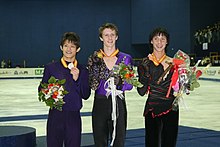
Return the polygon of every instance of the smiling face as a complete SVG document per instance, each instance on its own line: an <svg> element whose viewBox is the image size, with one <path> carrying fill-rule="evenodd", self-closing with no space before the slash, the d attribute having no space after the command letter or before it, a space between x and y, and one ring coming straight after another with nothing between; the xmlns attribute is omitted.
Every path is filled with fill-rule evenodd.
<svg viewBox="0 0 220 147"><path fill-rule="evenodd" d="M60 43L60 47L63 53L63 56L64 60L68 61L69 62L73 62L75 60L76 52L78 52L80 49L80 38L76 33L72 32L68 32L64 33L61 39Z"/></svg>
<svg viewBox="0 0 220 147"><path fill-rule="evenodd" d="M167 45L168 41L167 42L167 37L161 34L157 34L159 35L154 36L151 41L151 43L153 46L153 50L157 50L155 51L159 52L165 51L165 49Z"/></svg>
<svg viewBox="0 0 220 147"><path fill-rule="evenodd" d="M63 53L63 56L64 60L71 62L75 60L76 53L79 51L79 48L77 49L76 45L72 42L68 40L64 41L64 43L62 47L61 45L61 49Z"/></svg>
<svg viewBox="0 0 220 147"><path fill-rule="evenodd" d="M169 44L169 34L165 28L164 28L158 27L160 28L156 28L150 33L149 38L149 46L151 50L151 52L157 51L161 51L163 50L166 54L167 47Z"/></svg>
<svg viewBox="0 0 220 147"><path fill-rule="evenodd" d="M102 37L100 37L101 41L103 41L103 43L104 47L111 48L113 47L114 49L116 41L118 38L118 37L115 30L109 28L105 28L102 33Z"/></svg>

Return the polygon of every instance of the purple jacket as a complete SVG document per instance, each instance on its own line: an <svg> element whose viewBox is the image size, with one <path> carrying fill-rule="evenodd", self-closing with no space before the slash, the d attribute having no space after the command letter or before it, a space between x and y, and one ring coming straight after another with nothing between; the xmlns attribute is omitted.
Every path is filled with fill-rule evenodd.
<svg viewBox="0 0 220 147"><path fill-rule="evenodd" d="M77 66L80 72L79 73L79 77L77 81L74 81L71 74L69 69L64 67L60 61L57 62L51 63L46 65L44 70L44 74L42 80L43 83L47 83L49 78L52 76L53 76L57 79L66 79L66 82L64 86L66 91L70 92L68 94L64 96L64 100L65 104L63 106L63 111L79 111L82 107L82 99L88 99L91 93L91 91L89 85L88 75L88 71L86 68L79 64ZM40 85L39 88L40 90Z"/></svg>
<svg viewBox="0 0 220 147"><path fill-rule="evenodd" d="M92 56L90 56L89 59L89 63L88 70L89 68L90 85L93 90L95 90L95 93L98 94L102 95L106 95L106 91L104 88L104 84L107 80L108 78L112 76L113 72L114 71L109 70L104 63L103 59L99 59L99 61L94 61L94 57ZM122 52L120 52L115 56L117 56L118 60L117 58L116 65L117 65L124 60L125 65L132 64L132 60L131 56ZM126 90L130 90L134 87L132 85L125 82L124 83L121 90L124 92Z"/></svg>

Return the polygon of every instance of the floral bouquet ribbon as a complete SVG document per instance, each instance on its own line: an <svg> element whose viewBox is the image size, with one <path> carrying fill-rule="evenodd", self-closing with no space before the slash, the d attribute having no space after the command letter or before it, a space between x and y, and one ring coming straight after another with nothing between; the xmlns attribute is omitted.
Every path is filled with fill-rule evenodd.
<svg viewBox="0 0 220 147"><path fill-rule="evenodd" d="M123 91L119 90L116 89L116 85L114 83L114 77L110 77L105 83L104 86L106 91L107 91L106 95L108 98L111 93L112 97L112 115L113 125L113 129L112 138L111 145L112 147L115 139L116 133L116 122L117 118L116 109L117 104L116 99L118 95L122 100L124 98L123 93L122 95Z"/></svg>

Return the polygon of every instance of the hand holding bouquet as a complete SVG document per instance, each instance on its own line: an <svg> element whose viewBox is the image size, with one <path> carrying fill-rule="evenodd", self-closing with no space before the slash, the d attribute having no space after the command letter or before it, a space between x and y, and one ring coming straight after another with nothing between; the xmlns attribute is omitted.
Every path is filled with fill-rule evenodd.
<svg viewBox="0 0 220 147"><path fill-rule="evenodd" d="M67 94L69 93L65 90L63 85L64 85L66 81L65 79L59 80L52 76L51 76L47 83L41 83L41 90L39 91L38 96L39 101L45 102L47 106L48 106L52 109L54 108L60 111L62 111L62 107L65 102L63 101L63 97Z"/></svg>
<svg viewBox="0 0 220 147"><path fill-rule="evenodd" d="M127 65L123 62L125 61L123 59L122 62L121 62L117 65L114 66L113 70L115 74L117 74L121 77L122 81L125 81L129 84L131 84L135 87L141 87L143 86L138 80L136 77L135 71L133 69L131 65Z"/></svg>

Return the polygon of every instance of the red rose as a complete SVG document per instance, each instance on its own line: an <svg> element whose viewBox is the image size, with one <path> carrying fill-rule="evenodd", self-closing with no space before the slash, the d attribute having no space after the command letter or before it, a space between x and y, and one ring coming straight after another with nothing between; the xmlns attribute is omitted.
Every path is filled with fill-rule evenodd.
<svg viewBox="0 0 220 147"><path fill-rule="evenodd" d="M52 98L56 99L58 95L58 91L55 91L52 96Z"/></svg>
<svg viewBox="0 0 220 147"><path fill-rule="evenodd" d="M197 80L202 74L202 71L201 70L197 70L196 72L196 76Z"/></svg>

